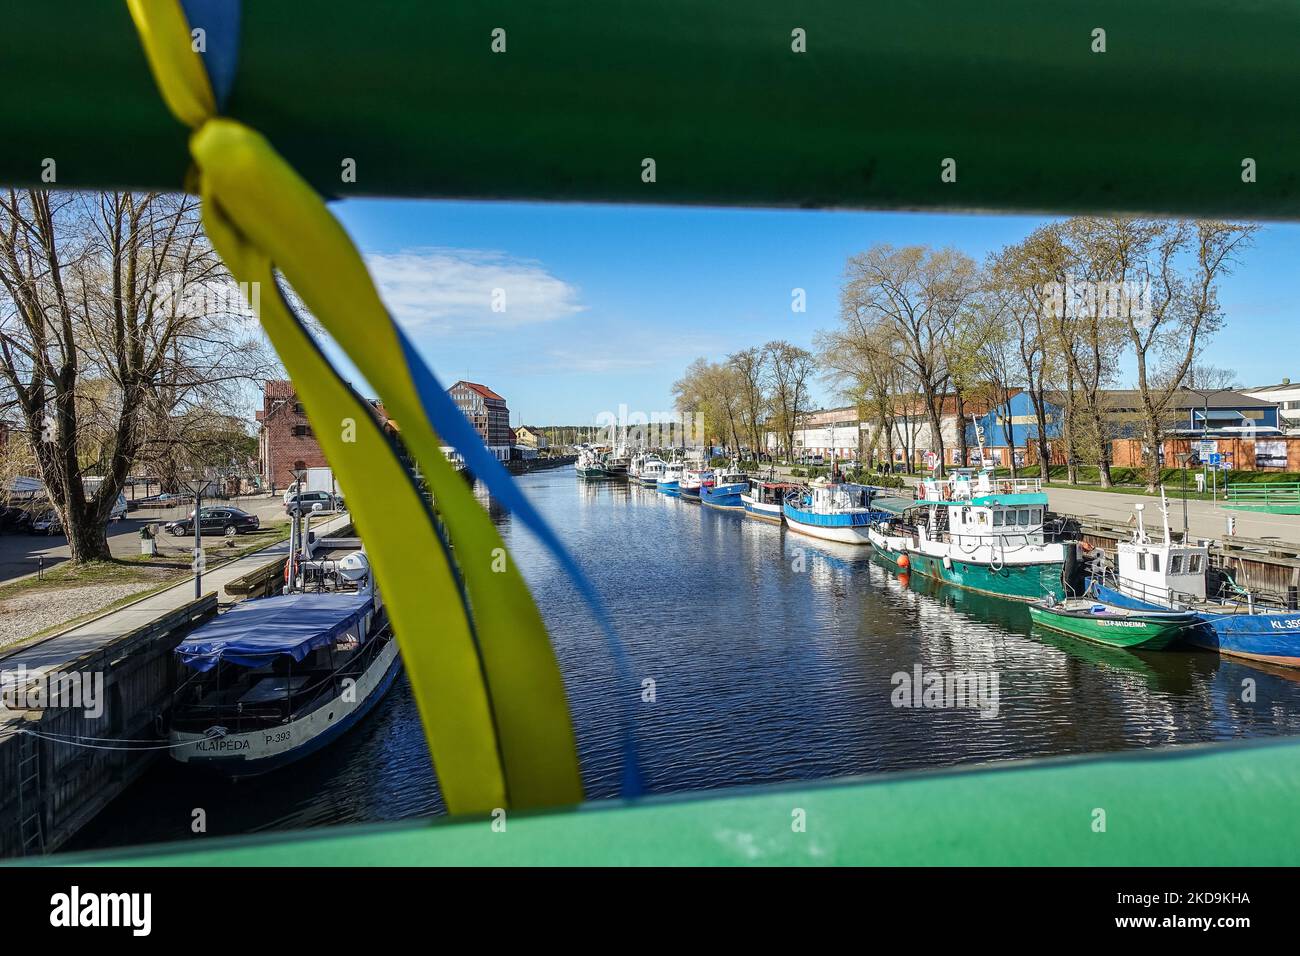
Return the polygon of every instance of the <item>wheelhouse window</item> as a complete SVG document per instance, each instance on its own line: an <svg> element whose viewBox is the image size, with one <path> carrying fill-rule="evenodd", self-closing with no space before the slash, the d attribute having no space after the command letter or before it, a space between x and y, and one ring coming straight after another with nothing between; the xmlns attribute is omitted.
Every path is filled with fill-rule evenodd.
<svg viewBox="0 0 1300 956"><path fill-rule="evenodd" d="M1181 574L1183 571L1183 555L1179 554L1171 555L1170 564L1170 574Z"/></svg>
<svg viewBox="0 0 1300 956"><path fill-rule="evenodd" d="M1203 556L1199 554L1194 554L1189 556L1188 563L1188 573L1198 573L1202 571L1202 562Z"/></svg>
<svg viewBox="0 0 1300 956"><path fill-rule="evenodd" d="M993 514L993 526L998 527L1004 525L1005 512L1001 509L994 509Z"/></svg>
<svg viewBox="0 0 1300 956"><path fill-rule="evenodd" d="M1139 552L1137 556L1137 561L1139 570L1146 570L1146 557L1145 553Z"/></svg>

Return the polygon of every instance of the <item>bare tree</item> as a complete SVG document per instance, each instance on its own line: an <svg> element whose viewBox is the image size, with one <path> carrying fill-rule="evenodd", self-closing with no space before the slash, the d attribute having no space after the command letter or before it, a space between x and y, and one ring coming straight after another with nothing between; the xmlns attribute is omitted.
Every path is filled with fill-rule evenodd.
<svg viewBox="0 0 1300 956"><path fill-rule="evenodd" d="M761 424L767 400L763 386L768 377L767 356L763 349L755 347L739 351L729 356L727 361L735 369L740 381L740 410L742 419L755 456L763 450Z"/></svg>
<svg viewBox="0 0 1300 956"><path fill-rule="evenodd" d="M241 389L255 376L265 376L275 363L255 323L238 313L238 299L224 267L203 236L195 197L167 194L9 192L0 199L0 374L13 394L39 475L66 531L74 563L110 558L105 528L109 513L146 443L177 441L166 433L175 417L197 408L223 409L238 401ZM93 475L102 479L93 494L87 491L83 478Z"/></svg>
<svg viewBox="0 0 1300 956"><path fill-rule="evenodd" d="M1112 227L1121 276L1135 276L1148 291L1150 302L1123 302L1128 334L1136 357L1138 390L1142 404L1142 432L1146 450L1146 490L1154 492L1160 480L1160 447L1172 399L1189 378L1206 339L1220 329L1223 319L1217 296L1217 281L1230 273L1237 256L1249 244L1258 226L1212 221L1114 220ZM1199 386L1219 377L1203 373Z"/></svg>
<svg viewBox="0 0 1300 956"><path fill-rule="evenodd" d="M968 256L953 249L935 250L921 246L897 248L884 243L849 258L841 298L841 323L863 337L885 336L899 343L897 357L920 391L941 467L946 453L942 427L942 405L951 374L947 362L958 321L976 287L976 265Z"/></svg>
<svg viewBox="0 0 1300 956"><path fill-rule="evenodd" d="M809 381L816 368L814 356L809 351L782 340L767 343L764 347L767 358L771 409L774 422L783 439L786 455L792 457L794 434L801 416L809 410Z"/></svg>

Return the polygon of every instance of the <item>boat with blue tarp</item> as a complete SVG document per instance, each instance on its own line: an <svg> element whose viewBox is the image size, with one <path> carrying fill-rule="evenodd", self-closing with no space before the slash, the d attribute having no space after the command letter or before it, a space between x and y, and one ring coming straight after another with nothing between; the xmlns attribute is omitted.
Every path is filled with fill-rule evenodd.
<svg viewBox="0 0 1300 956"><path fill-rule="evenodd" d="M174 651L188 675L176 690L170 733L171 754L177 761L232 777L247 777L275 770L325 746L359 722L390 688L401 666L398 648L364 553L358 549L337 560L309 557L291 563L291 593L245 601L193 631Z"/></svg>

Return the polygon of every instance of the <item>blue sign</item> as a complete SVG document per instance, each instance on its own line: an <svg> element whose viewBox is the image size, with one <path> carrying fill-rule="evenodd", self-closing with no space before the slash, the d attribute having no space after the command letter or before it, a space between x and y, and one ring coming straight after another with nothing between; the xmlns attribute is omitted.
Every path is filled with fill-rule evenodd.
<svg viewBox="0 0 1300 956"><path fill-rule="evenodd" d="M1222 454L1218 453L1212 453L1207 456L1207 463L1212 466L1219 466L1222 462Z"/></svg>

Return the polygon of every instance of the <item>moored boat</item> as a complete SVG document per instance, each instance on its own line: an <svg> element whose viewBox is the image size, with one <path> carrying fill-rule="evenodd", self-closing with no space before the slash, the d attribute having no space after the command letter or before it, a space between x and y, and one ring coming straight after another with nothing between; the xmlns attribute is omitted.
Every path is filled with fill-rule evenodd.
<svg viewBox="0 0 1300 956"><path fill-rule="evenodd" d="M401 657L363 551L355 551L336 561L295 561L294 574L308 577L322 590L293 593L245 601L192 632L175 650L180 663L192 673L177 689L170 730L170 753L179 762L238 778L275 770L320 749L357 724L387 692L401 667Z"/></svg>
<svg viewBox="0 0 1300 956"><path fill-rule="evenodd" d="M1075 542L1064 540L1060 530L1048 526L1046 498L1039 479L999 479L984 471L978 474L962 468L947 479L924 479L913 499L880 495L873 500L874 507L888 513L869 530L869 539L880 557L899 568L958 587L1009 599L1032 602L1049 596L1062 601L1067 595L1066 582L1074 576Z"/></svg>
<svg viewBox="0 0 1300 956"><path fill-rule="evenodd" d="M701 499L702 489L706 487L712 487L715 482L713 469L701 467L688 468L683 471L678 488L679 495L686 500L699 503Z"/></svg>
<svg viewBox="0 0 1300 956"><path fill-rule="evenodd" d="M605 465L601 454L598 450L590 448L579 448L578 459L575 465L575 470L578 478L588 481L605 481L616 477Z"/></svg>
<svg viewBox="0 0 1300 956"><path fill-rule="evenodd" d="M785 523L793 530L816 538L848 544L869 545L868 530L871 524L884 516L869 507L870 487L854 484L814 484L805 489L795 490L787 495L783 508Z"/></svg>
<svg viewBox="0 0 1300 956"><path fill-rule="evenodd" d="M747 517L781 525L784 519L783 514L784 502L787 495L805 486L797 483L755 479L749 479L749 489L741 495L741 501Z"/></svg>
<svg viewBox="0 0 1300 956"><path fill-rule="evenodd" d="M658 477L656 483L657 490L670 495L677 495L684 468L682 464L675 462L665 463L665 465Z"/></svg>
<svg viewBox="0 0 1300 956"><path fill-rule="evenodd" d="M712 485L701 487L701 503L714 509L737 511L745 511L744 494L749 490L749 479L733 462L732 467L717 476Z"/></svg>
<svg viewBox="0 0 1300 956"><path fill-rule="evenodd" d="M1196 615L1185 611L1136 609L1109 604L1085 597L1067 599L1061 602L1044 601L1028 605L1030 614L1035 624L1072 636L1119 648L1150 650L1164 649L1185 637L1196 625Z"/></svg>
<svg viewBox="0 0 1300 956"><path fill-rule="evenodd" d="M1153 539L1147 532L1143 518L1144 505L1136 504L1137 522L1132 539L1117 544L1117 568L1109 570L1099 568L1092 571L1088 592L1105 601L1126 607L1152 610L1171 609L1192 611L1198 623L1186 631L1189 644L1229 656L1289 667L1300 667L1300 610L1240 587L1227 569L1211 568L1208 541L1173 541L1169 531L1168 510L1161 488L1164 540Z"/></svg>
<svg viewBox="0 0 1300 956"><path fill-rule="evenodd" d="M655 487L662 476L668 463L654 455L646 459L639 468L636 479L642 486Z"/></svg>

